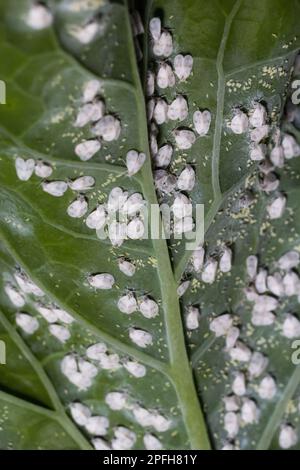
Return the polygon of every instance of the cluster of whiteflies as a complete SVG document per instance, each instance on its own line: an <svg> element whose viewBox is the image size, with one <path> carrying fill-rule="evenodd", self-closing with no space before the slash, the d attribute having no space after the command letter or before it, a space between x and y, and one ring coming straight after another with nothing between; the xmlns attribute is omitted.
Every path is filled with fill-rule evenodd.
<svg viewBox="0 0 300 470"><path fill-rule="evenodd" d="M123 191L121 187L114 187L111 191L108 197L107 203L98 205L88 216L85 222L88 228L96 230L98 233L106 227L108 236L113 246L121 246L126 239L130 239L135 240L143 238L145 232L144 217L145 202L141 193L134 193L130 195L127 191Z"/></svg>
<svg viewBox="0 0 300 470"><path fill-rule="evenodd" d="M217 337L225 337L225 350L229 355L230 359L242 365L242 370L235 371L232 383L232 393L224 398L225 411L224 422L224 427L230 441L224 445L224 449L232 449L236 448L234 441L241 427L257 423L260 416L260 412L257 402L249 396L251 388L255 390L261 400L273 400L277 393L277 386L275 378L270 374L264 373L269 363L268 358L259 351L253 351L245 343L239 339L240 332L233 315L226 313L215 317L210 324L210 329ZM289 251L280 257L271 272L266 268L259 268L257 257L252 255L247 258L247 272L250 283L245 292L247 300L253 304L251 315L251 322L255 327L272 325L276 319L275 311L286 297L297 296L299 301L300 285L300 279L295 269L299 266L300 256L297 251ZM290 339L300 337L300 322L297 316L289 312L284 315L283 321L279 328L283 336ZM282 425L279 436L279 443L282 448L288 448L294 446L298 440L297 433L291 425Z"/></svg>
<svg viewBox="0 0 300 470"><path fill-rule="evenodd" d="M126 315L130 315L136 312L140 312L144 318L151 319L156 317L159 313L159 307L156 301L146 295L136 296L134 292L129 291L121 296L118 300L117 305L118 310ZM88 278L88 282L93 288L101 290L107 290L112 289L115 283L115 277L108 273L91 274ZM129 330L129 336L132 341L141 348L145 348L153 343L152 335L148 332L139 328L131 327ZM118 261L119 269L125 274L129 276L133 275L135 271L135 267L130 261L120 258Z"/></svg>
<svg viewBox="0 0 300 470"><path fill-rule="evenodd" d="M113 438L110 441L107 436L110 431L110 424L109 419L105 416L101 416L93 415L91 409L87 406L79 402L75 402L70 405L71 416L76 423L83 428L93 437L92 442L96 450L129 450L135 445L137 438L136 433L124 426L117 426L112 429ZM149 411L132 402L127 394L122 392L110 392L106 394L105 401L111 411L120 411L123 409L129 410L132 414L134 419L142 426L152 426L159 432L164 432L169 425L169 421L156 411ZM142 437L146 450L158 450L162 449L162 445L160 441L154 434L148 432ZM149 415L148 423L144 425L146 413ZM144 413L144 422L142 417Z"/></svg>
<svg viewBox="0 0 300 470"><path fill-rule="evenodd" d="M148 99L147 108L150 137L150 147L154 169L154 179L156 188L159 194L164 195L175 193L175 199L172 209L174 219L171 226L165 227L173 232L175 236L191 231L194 226L192 214L192 205L188 196L182 192L191 192L195 185L195 170L191 165L187 165L181 172L179 176L175 176L169 170L174 151L173 145L169 142L164 143L161 147L158 147L159 126L168 121L175 121L182 122L187 119L189 112L188 102L185 96L180 94L175 96L171 103L167 102L165 98L159 96L160 90L175 87L177 81L186 81L192 73L193 59L191 55L176 55L172 61L167 60L173 53L173 40L171 32L162 27L160 18L154 17L150 22L150 31L153 55L161 59L155 60L154 70L148 70L147 81L147 93ZM194 130L179 126L172 132L176 147L184 151L190 149L196 140L196 134L203 138L209 131L212 116L208 110L196 110L193 115Z"/></svg>
<svg viewBox="0 0 300 470"><path fill-rule="evenodd" d="M47 5L42 2L34 1L30 6L24 17L25 22L27 26L34 30L38 31L49 28L53 24L54 16L51 10ZM97 19L98 18L91 18L86 22L79 25L75 24L68 27L67 32L81 44L86 45L92 42L97 36L100 31L101 33L101 25Z"/></svg>
<svg viewBox="0 0 300 470"><path fill-rule="evenodd" d="M258 267L258 259L255 255L247 257L247 272L250 280L250 284L246 291L246 296L248 301L254 304L251 316L252 324L256 326L267 326L273 324L276 319L275 312L283 301L288 297L296 296L300 303L300 279L295 269L298 268L300 261L300 254L296 251L289 251L282 256L275 265L271 272L265 267L261 268ZM287 313L281 327L281 331L284 336L288 338L293 338L300 337L300 322L296 316L290 313Z"/></svg>
<svg viewBox="0 0 300 470"><path fill-rule="evenodd" d="M219 251L218 255L214 257L210 256L206 257L205 249L204 246L199 246L193 253L191 258L191 262L193 269L196 273L201 273L201 278L204 283L211 284L215 282L218 272L224 273L228 273L231 271L233 254L232 249L228 246L224 245Z"/></svg>
<svg viewBox="0 0 300 470"><path fill-rule="evenodd" d="M85 352L85 357L78 356L72 353L65 356L61 362L61 370L64 376L66 376L68 380L80 390L86 390L91 387L95 378L100 370L114 372L123 367L133 376L136 378L141 378L145 376L146 372L145 366L131 359L126 358L122 358L116 353L109 352L105 343L95 343L87 348Z"/></svg>
<svg viewBox="0 0 300 470"><path fill-rule="evenodd" d="M278 191L280 182L275 172L276 169L281 169L285 166L285 161L300 155L300 148L293 136L286 134L281 136L280 132L276 129L272 131L271 127L268 123L268 117L266 108L261 102L255 102L248 114L240 109L234 110L234 116L228 125L234 134L239 134L248 133L250 140L250 159L258 164L260 172L260 187L262 191L268 194L273 193L271 202L267 205L267 212L270 219L272 220L281 218L286 208L286 196L282 193Z"/></svg>
<svg viewBox="0 0 300 470"><path fill-rule="evenodd" d="M68 327L74 322L74 318L64 310L55 305L47 305L44 300L45 294L24 272L19 269L14 272L14 282L6 282L4 286L4 290L14 307L18 309L15 317L16 323L21 330L28 335L32 335L40 329L40 323L38 317L26 312L26 305L29 305L35 309L38 314L46 320L49 325L48 330L50 334L63 343L69 339L71 335Z"/></svg>
<svg viewBox="0 0 300 470"><path fill-rule="evenodd" d="M130 194L118 187L114 187L111 191L108 197L107 204L98 205L87 217L85 222L88 228L98 230L100 230L107 226L108 235L111 241L114 246L120 246L126 238L137 240L143 238L145 230L144 223L142 219L143 210L145 207L145 202L141 194L137 193ZM49 194L55 197L62 197L69 188L75 192L79 193L75 200L67 207L67 214L73 218L82 218L87 214L89 206L87 196L84 194L95 186L95 179L91 176L82 176L74 180L64 181L43 181L42 185L42 189ZM23 181L29 180L35 170L36 175L42 178L50 177L53 170L50 164L40 161L36 162L33 159L25 160L19 157L16 160L16 166L17 176Z"/></svg>

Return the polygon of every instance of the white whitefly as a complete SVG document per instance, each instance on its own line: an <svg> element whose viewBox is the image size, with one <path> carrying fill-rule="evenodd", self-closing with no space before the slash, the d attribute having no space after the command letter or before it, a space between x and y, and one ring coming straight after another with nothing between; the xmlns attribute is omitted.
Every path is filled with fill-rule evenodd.
<svg viewBox="0 0 300 470"><path fill-rule="evenodd" d="M142 348L146 348L148 346L152 345L153 341L152 335L148 332L147 331L136 328L130 328L129 331L129 336L132 341L138 346Z"/></svg>
<svg viewBox="0 0 300 470"><path fill-rule="evenodd" d="M146 374L146 368L144 365L132 360L129 360L125 362L124 361L123 365L126 370L132 375L137 378L141 378L145 376Z"/></svg>
<svg viewBox="0 0 300 470"><path fill-rule="evenodd" d="M34 171L35 167L35 160L33 159L24 160L23 158L19 157L17 157L15 163L16 172L18 177L21 181L28 181L31 177Z"/></svg>
<svg viewBox="0 0 300 470"><path fill-rule="evenodd" d="M226 412L224 418L224 428L227 433L228 437L232 439L236 437L239 431L239 417L236 413L232 412Z"/></svg>
<svg viewBox="0 0 300 470"><path fill-rule="evenodd" d="M167 113L167 117L172 120L177 120L182 121L187 118L188 114L188 104L186 99L181 95L178 95L172 102L169 106L168 109Z"/></svg>
<svg viewBox="0 0 300 470"><path fill-rule="evenodd" d="M244 424L253 424L257 422L259 417L259 411L257 406L253 399L245 398L244 397L243 402L241 409L241 418Z"/></svg>
<svg viewBox="0 0 300 470"><path fill-rule="evenodd" d="M51 10L47 6L42 3L33 3L30 8L26 16L26 22L28 26L35 30L42 30L48 28L52 25L53 20L53 16Z"/></svg>
<svg viewBox="0 0 300 470"><path fill-rule="evenodd" d="M153 54L159 57L168 57L172 54L173 50L173 42L171 33L167 31L163 31L159 38L158 39L154 41L153 48Z"/></svg>
<svg viewBox="0 0 300 470"><path fill-rule="evenodd" d="M147 102L147 116L148 122L152 122L150 121L152 120L155 106L155 100L156 99L152 98ZM156 137L151 131L150 136L150 147L152 152L152 147L154 147L154 143L153 140L156 140ZM151 141L152 139L152 143ZM157 143L156 144L157 146Z"/></svg>
<svg viewBox="0 0 300 470"><path fill-rule="evenodd" d="M132 431L131 431L127 428L122 426L118 426L114 431L114 437L112 440L111 445L113 450L127 450L131 449L134 445L136 441L136 434Z"/></svg>
<svg viewBox="0 0 300 470"><path fill-rule="evenodd" d="M158 433L159 432L164 432L168 431L172 423L171 420L168 419L162 415L157 412L154 412L152 415L152 420L151 418L152 424L152 425Z"/></svg>
<svg viewBox="0 0 300 470"><path fill-rule="evenodd" d="M101 144L99 140L91 139L93 140L86 140L76 145L75 150L76 155L83 161L87 161L91 159L101 148Z"/></svg>
<svg viewBox="0 0 300 470"><path fill-rule="evenodd" d="M189 130L181 129L176 129L173 133L177 147L180 149L186 150L190 149L195 142L196 138L196 137L193 131Z"/></svg>
<svg viewBox="0 0 300 470"><path fill-rule="evenodd" d="M236 345L229 351L229 354L232 360L240 362L249 362L251 358L251 351L245 344L240 341L237 341Z"/></svg>
<svg viewBox="0 0 300 470"><path fill-rule="evenodd" d="M278 300L273 297L269 295L259 295L254 299L255 307L254 305L254 310L258 313L262 314L266 311L270 311L275 310L278 306Z"/></svg>
<svg viewBox="0 0 300 470"><path fill-rule="evenodd" d="M137 311L138 307L137 301L133 293L130 292L119 299L117 305L119 310L123 313L127 314L131 314Z"/></svg>
<svg viewBox="0 0 300 470"><path fill-rule="evenodd" d="M273 274L275 275L271 275L267 277L267 286L269 291L277 297L281 297L283 296L285 291L282 276L278 273Z"/></svg>
<svg viewBox="0 0 300 470"><path fill-rule="evenodd" d="M241 134L247 131L249 122L248 117L247 115L240 110L236 110L235 114L231 121L229 126L234 134Z"/></svg>
<svg viewBox="0 0 300 470"><path fill-rule="evenodd" d="M180 54L179 54L175 56L174 61L174 69L175 73L180 81L185 81L190 75L192 71L193 63L193 56L189 55L184 56Z"/></svg>
<svg viewBox="0 0 300 470"><path fill-rule="evenodd" d="M261 179L260 186L261 188L264 192L269 193L276 190L279 186L279 179L278 179L276 174L274 173L270 173L268 174L263 176L262 181Z"/></svg>
<svg viewBox="0 0 300 470"><path fill-rule="evenodd" d="M99 364L102 369L112 371L118 370L121 367L119 355L118 354L114 354L102 353L99 359Z"/></svg>
<svg viewBox="0 0 300 470"><path fill-rule="evenodd" d="M127 408L128 404L128 396L126 393L122 392L110 392L106 394L105 398L105 402L109 407L111 410L118 411Z"/></svg>
<svg viewBox="0 0 300 470"><path fill-rule="evenodd" d="M280 269L288 271L298 266L300 262L300 253L297 251L292 250L286 253L282 256L280 258L278 261L278 265Z"/></svg>
<svg viewBox="0 0 300 470"><path fill-rule="evenodd" d="M83 87L83 101L84 103L88 103L94 100L99 93L101 89L101 84L98 80L94 79L92 79L85 83Z"/></svg>
<svg viewBox="0 0 300 470"><path fill-rule="evenodd" d="M149 433L146 433L143 438L143 442L146 450L159 450L163 449L162 444L157 437Z"/></svg>
<svg viewBox="0 0 300 470"><path fill-rule="evenodd" d="M185 217L179 219L175 219L174 224L174 235L180 235L184 233L190 232L192 231L194 227L194 223L193 218L189 216L185 216Z"/></svg>
<svg viewBox="0 0 300 470"><path fill-rule="evenodd" d="M247 258L246 263L247 269L247 273L249 277L251 280L255 279L255 278L257 274L258 263L258 259L257 256L251 255L248 257Z"/></svg>
<svg viewBox="0 0 300 470"><path fill-rule="evenodd" d="M111 448L109 444L106 440L99 438L94 438L96 439L92 439L92 443L95 449L95 450L104 451L111 450Z"/></svg>
<svg viewBox="0 0 300 470"><path fill-rule="evenodd" d="M89 417L85 425L85 428L89 434L99 436L103 436L107 434L109 426L109 421L107 417L103 416L93 416Z"/></svg>
<svg viewBox="0 0 300 470"><path fill-rule="evenodd" d="M34 317L26 313L21 313L21 312L16 314L16 323L26 334L31 335L35 333L38 329L39 328L39 324L38 320Z"/></svg>
<svg viewBox="0 0 300 470"><path fill-rule="evenodd" d="M232 316L229 314L223 314L215 318L210 322L209 329L214 333L216 337L225 336L228 332L231 327L232 327L233 321Z"/></svg>
<svg viewBox="0 0 300 470"><path fill-rule="evenodd" d="M58 316L55 310L51 306L47 306L42 304L37 303L36 305L35 303L35 307L41 316L49 323L56 323L58 320Z"/></svg>
<svg viewBox="0 0 300 470"><path fill-rule="evenodd" d="M216 259L210 258L206 263L204 266L202 273L201 278L204 283L211 284L215 281L217 274L218 263Z"/></svg>
<svg viewBox="0 0 300 470"><path fill-rule="evenodd" d="M25 304L25 300L24 297L12 284L8 283L4 285L4 288L5 292L9 298L9 299L14 306L18 308L22 308Z"/></svg>
<svg viewBox="0 0 300 470"><path fill-rule="evenodd" d="M281 146L275 146L271 151L270 155L270 159L272 163L275 167L282 168L284 167L284 154L283 147Z"/></svg>
<svg viewBox="0 0 300 470"><path fill-rule="evenodd" d="M115 283L115 279L114 278L111 274L107 273L103 273L99 274L91 275L88 277L88 281L91 286L97 289L105 290L110 289L112 288Z"/></svg>
<svg viewBox="0 0 300 470"><path fill-rule="evenodd" d="M266 375L261 381L258 387L258 393L260 397L261 398L265 400L269 400L273 399L276 394L277 390L276 382L275 381L273 377L269 375Z"/></svg>
<svg viewBox="0 0 300 470"><path fill-rule="evenodd" d="M95 343L87 348L86 351L86 356L90 359L94 360L99 361L102 359L103 353L104 355L107 351L107 347L105 343Z"/></svg>
<svg viewBox="0 0 300 470"><path fill-rule="evenodd" d="M73 29L71 33L73 37L75 37L81 44L85 45L89 44L93 41L100 30L100 26L98 22L93 20L80 27L76 28Z"/></svg>
<svg viewBox="0 0 300 470"><path fill-rule="evenodd" d="M219 261L219 268L221 272L226 273L230 272L232 267L232 250L228 247L224 247L222 254Z"/></svg>
<svg viewBox="0 0 300 470"><path fill-rule="evenodd" d="M165 89L169 87L173 87L175 84L175 76L173 72L172 68L169 64L165 63L161 63L158 69L156 78L157 84L161 89Z"/></svg>
<svg viewBox="0 0 300 470"><path fill-rule="evenodd" d="M195 272L199 273L203 267L204 263L205 253L205 249L201 246L199 246L193 253L191 258L191 262Z"/></svg>
<svg viewBox="0 0 300 470"><path fill-rule="evenodd" d="M247 370L248 370L249 378L254 379L258 377L264 372L268 365L268 358L261 353L256 351L252 354Z"/></svg>
<svg viewBox="0 0 300 470"><path fill-rule="evenodd" d="M172 210L174 215L177 219L181 219L187 216L191 216L192 214L192 205L189 198L185 195L181 193L179 193L175 198L172 206Z"/></svg>
<svg viewBox="0 0 300 470"><path fill-rule="evenodd" d="M152 424L153 417L152 413L148 410L138 405L135 405L132 411L135 419L140 426L145 427L150 427Z"/></svg>
<svg viewBox="0 0 300 470"><path fill-rule="evenodd" d="M145 227L143 221L137 217L134 217L128 224L126 229L126 233L128 238L134 240L142 239L144 235L145 231Z"/></svg>
<svg viewBox="0 0 300 470"><path fill-rule="evenodd" d="M78 198L69 205L67 209L67 213L70 217L75 218L81 218L87 213L88 209L88 204L86 198L82 196Z"/></svg>
<svg viewBox="0 0 300 470"><path fill-rule="evenodd" d="M122 245L126 237L126 235L127 227L125 223L120 223L116 221L113 221L108 227L108 235L112 245L118 247Z"/></svg>
<svg viewBox="0 0 300 470"><path fill-rule="evenodd" d="M250 148L250 159L253 161L263 161L265 157L266 153L266 148L265 144L252 144Z"/></svg>
<svg viewBox="0 0 300 470"><path fill-rule="evenodd" d="M295 316L290 314L287 314L284 321L282 325L282 335L290 339L296 338L300 338L300 323L299 319Z"/></svg>
<svg viewBox="0 0 300 470"><path fill-rule="evenodd" d="M164 193L169 194L174 190L177 183L177 179L175 175L172 174L165 170L160 169L154 172L154 178L156 189Z"/></svg>
<svg viewBox="0 0 300 470"><path fill-rule="evenodd" d="M298 276L294 271L291 271L286 273L283 279L284 294L289 297L296 295L300 296L300 280Z"/></svg>
<svg viewBox="0 0 300 470"><path fill-rule="evenodd" d="M44 182L42 183L42 187L43 191L55 197L61 197L64 195L68 188L68 184L66 182L62 181L54 181L50 182Z"/></svg>
<svg viewBox="0 0 300 470"><path fill-rule="evenodd" d="M295 157L300 155L300 147L293 136L287 134L283 137L282 144L285 159L290 159Z"/></svg>
<svg viewBox="0 0 300 470"><path fill-rule="evenodd" d="M192 191L195 185L196 177L195 172L192 166L188 165L186 167L180 174L177 181L177 186L179 190L184 191Z"/></svg>
<svg viewBox="0 0 300 470"><path fill-rule="evenodd" d="M138 299L138 308L140 312L145 318L150 319L156 317L159 313L159 308L157 303L152 299L146 296L145 296L140 299Z"/></svg>
<svg viewBox="0 0 300 470"><path fill-rule="evenodd" d="M250 137L251 141L258 144L259 143L267 137L269 133L269 126L267 125L263 125L263 126L253 129L250 133Z"/></svg>
<svg viewBox="0 0 300 470"><path fill-rule="evenodd" d="M286 198L285 196L281 194L276 198L267 206L267 210L269 217L271 220L275 220L281 218L285 210L286 206Z"/></svg>
<svg viewBox="0 0 300 470"><path fill-rule="evenodd" d="M240 396L244 396L246 393L246 383L245 376L242 372L238 372L235 377L232 383L232 390L235 395Z"/></svg>
<svg viewBox="0 0 300 470"><path fill-rule="evenodd" d="M268 274L267 270L263 269L260 269L255 279L255 287L258 293L261 294L265 293L268 289L267 284L267 280Z"/></svg>
<svg viewBox="0 0 300 470"><path fill-rule="evenodd" d="M249 302L255 302L258 297L258 295L253 285L249 287L246 287L244 290L244 291L246 298Z"/></svg>
<svg viewBox="0 0 300 470"><path fill-rule="evenodd" d="M224 397L223 401L225 406L225 410L228 412L233 411L238 411L240 407L240 398L237 396L233 395L229 395L229 396Z"/></svg>
<svg viewBox="0 0 300 470"><path fill-rule="evenodd" d="M279 437L279 446L283 449L289 449L297 444L298 440L298 435L294 427L290 425L283 425L280 430Z"/></svg>
<svg viewBox="0 0 300 470"><path fill-rule="evenodd" d="M254 103L253 109L250 112L249 122L252 127L257 128L262 127L266 122L267 116L267 112L265 107L260 103Z"/></svg>
<svg viewBox="0 0 300 470"><path fill-rule="evenodd" d="M171 145L170 144L166 144L161 147L160 147L158 151L154 156L154 158L155 166L159 168L165 168L169 166L173 153L173 149Z"/></svg>
<svg viewBox="0 0 300 470"><path fill-rule="evenodd" d="M267 326L272 325L275 321L275 316L273 312L269 311L262 312L258 312L254 310L252 313L251 318L251 323L255 326Z"/></svg>
<svg viewBox="0 0 300 470"><path fill-rule="evenodd" d="M125 214L130 217L142 211L145 206L145 202L141 193L133 193L132 195L128 197L121 209L121 213Z"/></svg>
<svg viewBox="0 0 300 470"><path fill-rule="evenodd" d="M162 98L158 98L155 103L155 106L153 112L153 118L158 125L162 125L167 120L168 114L168 106L167 102L163 99Z"/></svg>
<svg viewBox="0 0 300 470"><path fill-rule="evenodd" d="M140 153L134 150L132 150L127 153L126 158L126 164L129 176L133 176L135 174L140 171L144 164L146 159L146 155L144 153Z"/></svg>
<svg viewBox="0 0 300 470"><path fill-rule="evenodd" d="M161 34L161 22L160 18L156 17L155 17L150 20L149 27L150 33L153 39L153 40L157 41L160 38Z"/></svg>
<svg viewBox="0 0 300 470"><path fill-rule="evenodd" d="M155 86L155 75L152 71L148 70L147 73L147 86L146 90L148 98L154 94ZM155 102L151 100L153 103Z"/></svg>
<svg viewBox="0 0 300 470"><path fill-rule="evenodd" d="M42 161L38 161L35 166L35 172L36 176L43 178L47 178L50 177L53 171L53 170L50 164Z"/></svg>
<svg viewBox="0 0 300 470"><path fill-rule="evenodd" d="M107 207L107 211L110 213L114 213L122 209L128 197L128 193L123 191L122 188L118 187L114 187L110 192L108 198Z"/></svg>
<svg viewBox="0 0 300 470"><path fill-rule="evenodd" d="M49 326L49 330L50 334L60 341L62 343L64 343L70 339L71 335L70 331L64 326L56 324L52 324Z"/></svg>
<svg viewBox="0 0 300 470"><path fill-rule="evenodd" d="M103 205L99 205L95 210L90 213L86 219L86 223L87 227L91 229L100 230L106 223L106 221L107 217L105 208Z"/></svg>
<svg viewBox="0 0 300 470"><path fill-rule="evenodd" d="M75 320L73 316L72 316L67 312L66 311L56 307L55 307L52 309L55 314L56 314L59 321L66 324L72 324Z"/></svg>
<svg viewBox="0 0 300 470"><path fill-rule="evenodd" d="M199 310L197 307L190 306L189 308L188 306L187 312L185 316L185 320L186 328L189 330L194 330L198 328L199 326L200 311Z"/></svg>
<svg viewBox="0 0 300 470"><path fill-rule="evenodd" d="M198 110L194 112L193 117L193 121L196 132L202 137L206 135L207 135L208 132L211 124L211 115L210 111L206 110L202 111L202 112Z"/></svg>
<svg viewBox="0 0 300 470"><path fill-rule="evenodd" d="M240 332L239 328L233 326L231 327L230 327L226 335L226 349L229 350L233 348L235 346L240 334Z"/></svg>
<svg viewBox="0 0 300 470"><path fill-rule="evenodd" d="M70 409L71 415L76 424L80 426L85 426L88 420L91 416L91 412L89 408L81 403L77 402L70 404Z"/></svg>
<svg viewBox="0 0 300 470"><path fill-rule="evenodd" d="M77 191L83 191L92 189L95 184L95 180L94 177L90 176L81 176L81 177L69 182L69 186L72 190Z"/></svg>
<svg viewBox="0 0 300 470"><path fill-rule="evenodd" d="M104 115L105 111L105 105L103 101L99 100L93 103L87 103L82 106L79 110L76 120L74 124L75 127L81 128L87 125L88 123L93 122L99 121Z"/></svg>
<svg viewBox="0 0 300 470"><path fill-rule="evenodd" d="M110 142L116 140L119 138L121 131L121 124L118 119L111 115L107 115L103 117L93 126L92 131L95 136L102 137L103 141Z"/></svg>
<svg viewBox="0 0 300 470"><path fill-rule="evenodd" d="M118 266L121 272L126 275L126 276L131 277L135 274L136 270L136 269L135 265L131 262L123 258L119 258L118 261Z"/></svg>
<svg viewBox="0 0 300 470"><path fill-rule="evenodd" d="M14 272L14 277L18 285L22 291L26 294L32 294L38 297L42 297L44 296L44 292L30 279L27 276L24 272L19 272L18 270L15 274Z"/></svg>
<svg viewBox="0 0 300 470"><path fill-rule="evenodd" d="M182 297L185 293L189 287L190 285L190 281L188 280L181 282L177 289L177 293L178 297Z"/></svg>

